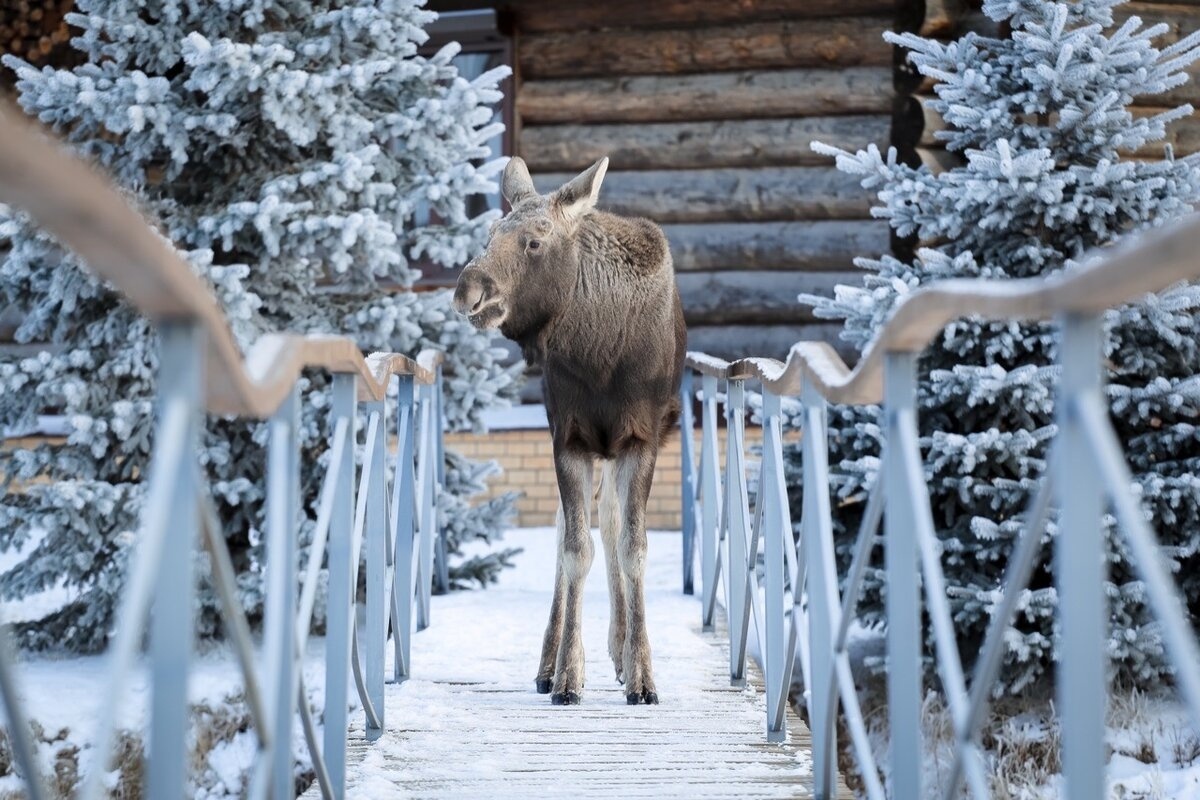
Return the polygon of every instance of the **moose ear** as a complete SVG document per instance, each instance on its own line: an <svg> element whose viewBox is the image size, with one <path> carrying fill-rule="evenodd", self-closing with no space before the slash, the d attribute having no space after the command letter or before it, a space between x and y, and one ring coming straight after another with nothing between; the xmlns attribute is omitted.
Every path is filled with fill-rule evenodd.
<svg viewBox="0 0 1200 800"><path fill-rule="evenodd" d="M589 168L556 191L554 195L555 207L566 219L575 219L595 207L601 186L610 161L607 157L603 157Z"/></svg>
<svg viewBox="0 0 1200 800"><path fill-rule="evenodd" d="M504 170L502 180L502 192L511 207L526 199L537 194L531 177L526 164L521 157L511 157Z"/></svg>

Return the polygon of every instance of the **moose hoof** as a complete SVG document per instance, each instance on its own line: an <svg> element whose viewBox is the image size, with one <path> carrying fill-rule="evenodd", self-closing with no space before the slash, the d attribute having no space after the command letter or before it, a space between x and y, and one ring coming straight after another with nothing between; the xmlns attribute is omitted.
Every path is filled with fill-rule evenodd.
<svg viewBox="0 0 1200 800"><path fill-rule="evenodd" d="M536 679L536 690L538 694L548 694L551 692L552 684L552 679L548 678L544 679Z"/></svg>
<svg viewBox="0 0 1200 800"><path fill-rule="evenodd" d="M648 705L656 705L660 703L656 692L646 690L640 693L633 692L627 693L627 704L632 705L636 705L642 702Z"/></svg>
<svg viewBox="0 0 1200 800"><path fill-rule="evenodd" d="M557 706L566 705L579 705L581 701L580 695L574 691L561 692L555 693L551 697L552 704Z"/></svg>

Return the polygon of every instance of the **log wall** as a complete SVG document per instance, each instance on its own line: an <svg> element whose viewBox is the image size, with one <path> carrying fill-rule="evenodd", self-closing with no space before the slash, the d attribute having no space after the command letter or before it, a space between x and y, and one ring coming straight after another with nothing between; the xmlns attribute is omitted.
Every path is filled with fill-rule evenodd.
<svg viewBox="0 0 1200 800"><path fill-rule="evenodd" d="M795 298L799 292L831 293L836 283L856 280L852 259L890 250L888 225L870 217L871 195L810 149L815 140L852 148L890 144L895 95L893 51L881 34L897 25L897 0L565 0L553 3L512 0L498 5L510 22L515 42L517 82L517 151L529 164L540 190L550 191L602 156L611 158L600 206L620 213L648 217L662 224L670 240L692 345L728 357L756 354L784 355L793 340L813 336L835 339L838 327L818 322Z"/></svg>
<svg viewBox="0 0 1200 800"><path fill-rule="evenodd" d="M80 31L70 29L65 20L66 13L74 10L76 0L0 0L0 55L11 54L38 66L68 67L80 62L80 54L70 47L69 39ZM0 67L0 98L9 93L15 77L7 67Z"/></svg>

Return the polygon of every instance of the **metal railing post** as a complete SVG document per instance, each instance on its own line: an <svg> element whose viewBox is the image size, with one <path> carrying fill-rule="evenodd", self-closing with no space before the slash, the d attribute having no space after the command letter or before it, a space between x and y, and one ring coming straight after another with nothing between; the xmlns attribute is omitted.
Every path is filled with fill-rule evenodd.
<svg viewBox="0 0 1200 800"><path fill-rule="evenodd" d="M396 638L396 655L394 667L394 677L397 682L407 679L411 673L411 639L413 624L413 607L415 600L414 574L415 498L414 451L414 382L412 376L398 376L399 386L397 408L397 431L398 441L394 479L399 498L394 531L395 553L393 634Z"/></svg>
<svg viewBox="0 0 1200 800"><path fill-rule="evenodd" d="M684 368L681 385L681 408L680 421L682 474L681 481L682 572L683 584L683 593L687 595L694 594L694 567L696 520L696 485L693 432L693 375L690 369Z"/></svg>
<svg viewBox="0 0 1200 800"><path fill-rule="evenodd" d="M354 515L356 401L356 376L350 372L333 375L330 431L336 431L340 421L345 421L347 438L338 470L328 548L328 599L325 665L324 755L333 794L339 798L344 794L351 636L351 627L354 623L354 599L352 595L352 569L358 569L351 561Z"/></svg>
<svg viewBox="0 0 1200 800"><path fill-rule="evenodd" d="M837 716L835 615L840 612L837 571L834 555L828 460L827 417L826 401L809 381L802 388L804 423L802 441L803 473L803 504L801 547L805 549L806 581L811 678L810 693L811 711L809 723L813 741L814 785L816 798L832 798L836 796ZM799 587L792 588L799 603Z"/></svg>
<svg viewBox="0 0 1200 800"><path fill-rule="evenodd" d="M263 675L268 687L269 717L272 727L272 739L270 751L271 795L274 800L293 797L295 790L291 744L297 685L296 657L297 551L299 479L299 389L294 385L288 396L269 421L267 480L266 602L263 640L264 654Z"/></svg>
<svg viewBox="0 0 1200 800"><path fill-rule="evenodd" d="M712 631L716 597L716 584L719 579L718 540L721 515L720 498L720 477L719 452L717 440L717 378L705 374L702 379L701 525L702 617L702 626L705 631Z"/></svg>
<svg viewBox="0 0 1200 800"><path fill-rule="evenodd" d="M770 462L771 486L759 486L764 498L762 526L764 542L765 646L763 667L767 706L767 739L772 743L786 740L786 705L791 673L793 654L789 651L785 599L785 548L794 546L782 458L780 396L765 390L762 395L763 459Z"/></svg>
<svg viewBox="0 0 1200 800"><path fill-rule="evenodd" d="M439 592L449 592L450 586L447 545L444 528L439 524L437 506L437 496L445 482L444 419L443 368L439 363L436 372L436 377L433 389L434 397L434 427L432 433L434 440L434 449L435 493L433 498L436 545L435 557L436 565L435 574Z"/></svg>
<svg viewBox="0 0 1200 800"><path fill-rule="evenodd" d="M200 512L195 491L198 468L196 458L203 418L203 332L195 323L164 323L160 328L160 367L158 379L160 405L178 402L187 405L187 419L183 457L171 494L172 524L170 545L164 548L157 569L150 633L150 655L153 691L149 739L154 755L148 760L147 795L158 799L184 796L188 762L188 671L193 648L195 579L193 566L198 538Z"/></svg>
<svg viewBox="0 0 1200 800"><path fill-rule="evenodd" d="M1104 530L1101 523L1103 483L1089 446L1088 434L1080 413L1083 401L1100 400L1102 327L1099 316L1068 315L1062 322L1059 360L1062 367L1056 413L1059 432L1051 469L1060 507L1059 531L1055 541L1055 570L1059 594L1060 663L1057 670L1057 695L1062 719L1064 795L1068 800L1103 797L1105 786L1105 751L1107 603L1103 586L1106 574Z"/></svg>
<svg viewBox="0 0 1200 800"><path fill-rule="evenodd" d="M49 800L50 794L44 782L28 716L25 712L14 672L17 661L15 649L6 626L0 622L0 698L3 702L4 719L11 759L21 771L27 800Z"/></svg>
<svg viewBox="0 0 1200 800"><path fill-rule="evenodd" d="M374 741L382 735L384 723L385 654L388 599L385 595L388 559L387 546L387 531L388 517L386 483L386 415L385 400L364 403L366 414L377 419L374 429L375 440L370 462L362 466L368 471L363 556L366 563L364 588L366 600L364 638L365 680L368 695L377 714L377 728L368 717L366 731L367 741Z"/></svg>
<svg viewBox="0 0 1200 800"><path fill-rule="evenodd" d="M922 737L921 728L922 688L922 651L923 639L920 591L920 567L916 536L910 513L910 502L903 496L905 463L902 449L891 444L900 440L901 414L916 414L916 355L905 352L889 352L885 355L884 376L885 451L882 464L885 498L885 543L887 590L885 611L887 615L888 685L891 779L891 796L897 798L922 798Z"/></svg>
<svg viewBox="0 0 1200 800"><path fill-rule="evenodd" d="M750 611L748 573L755 565L749 562L747 553L749 525L748 514L748 494L744 462L744 381L732 380L728 383L727 406L728 410L727 429L725 506L727 518L728 562L726 570L726 582L728 586L728 612L730 652L730 677L732 685L741 686L745 684L745 660Z"/></svg>
<svg viewBox="0 0 1200 800"><path fill-rule="evenodd" d="M434 486L436 471L433 465L436 445L432 435L435 424L433 410L432 386L420 385L417 389L417 402L419 418L417 463L419 495L419 511L417 520L419 527L419 569L417 630L425 630L430 624L434 560L434 542L436 525L436 502Z"/></svg>

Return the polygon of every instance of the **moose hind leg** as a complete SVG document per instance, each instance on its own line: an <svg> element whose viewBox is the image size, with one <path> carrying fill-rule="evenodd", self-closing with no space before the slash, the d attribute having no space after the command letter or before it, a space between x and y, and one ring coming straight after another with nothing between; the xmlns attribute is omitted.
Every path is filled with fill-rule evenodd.
<svg viewBox="0 0 1200 800"><path fill-rule="evenodd" d="M647 546L645 515L656 459L656 447L641 441L627 449L617 460L616 470L618 498L623 518L618 546L618 558L625 585L627 630L624 644L623 661L627 702L631 704L655 704L659 702L652 674L651 655L645 619L644 578Z"/></svg>
<svg viewBox="0 0 1200 800"><path fill-rule="evenodd" d="M584 657L581 628L584 583L594 556L590 530L589 507L593 463L592 457L568 452L559 452L556 447L555 460L564 522L563 533L559 543L558 561L565 586L563 630L559 647L551 699L554 705L572 705L580 702L584 683Z"/></svg>
<svg viewBox="0 0 1200 800"><path fill-rule="evenodd" d="M560 558L556 566L553 598L550 611L550 616L546 627L536 681L537 692L541 694L549 694L552 687L563 628L566 585ZM561 550L564 533L564 519L561 503L556 515L556 521L558 548Z"/></svg>
<svg viewBox="0 0 1200 800"><path fill-rule="evenodd" d="M607 461L603 463L599 500L599 522L604 549L609 588L611 609L609 629L608 648L618 682L624 683L624 646L626 635L626 613L625 584L620 565L618 546L621 533L621 513L616 485L615 462Z"/></svg>

